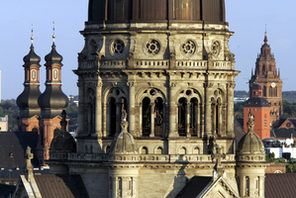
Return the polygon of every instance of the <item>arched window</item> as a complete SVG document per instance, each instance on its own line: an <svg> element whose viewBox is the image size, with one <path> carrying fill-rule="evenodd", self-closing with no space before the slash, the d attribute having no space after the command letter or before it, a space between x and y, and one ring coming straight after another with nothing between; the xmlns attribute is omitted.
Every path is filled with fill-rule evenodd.
<svg viewBox="0 0 296 198"><path fill-rule="evenodd" d="M163 121L164 115L163 117L164 113L164 108L163 99L159 97L155 100L154 118L155 119L154 123L155 127L155 136L157 136L161 137L163 134L163 129L164 131L163 125L164 127L163 123L164 119Z"/></svg>
<svg viewBox="0 0 296 198"><path fill-rule="evenodd" d="M156 150L156 153L154 154L163 154L163 150L162 147L158 147Z"/></svg>
<svg viewBox="0 0 296 198"><path fill-rule="evenodd" d="M165 99L161 91L154 88L150 88L152 89L145 90L143 94L143 98L141 106L141 120L142 134L143 136L158 137L163 137L165 132Z"/></svg>
<svg viewBox="0 0 296 198"><path fill-rule="evenodd" d="M196 136L198 131L198 112L199 114L198 109L198 100L196 98L192 98L190 102L190 124L189 122L190 126L190 134L194 136Z"/></svg>
<svg viewBox="0 0 296 198"><path fill-rule="evenodd" d="M147 147L143 147L141 150L141 154L145 154L143 155L148 154L148 148Z"/></svg>
<svg viewBox="0 0 296 198"><path fill-rule="evenodd" d="M223 120L225 116L224 113L225 109L223 111L224 106L222 104L222 91L220 90L216 90L214 93L214 97L211 98L211 130L212 134L214 134L218 136L222 136L223 135L222 133L226 130L223 130Z"/></svg>
<svg viewBox="0 0 296 198"><path fill-rule="evenodd" d="M181 97L178 101L178 130L179 136L198 136L199 134L201 122L201 118L200 113L201 111L198 98L199 98L199 95L196 89L188 89L186 90L181 91L180 95Z"/></svg>
<svg viewBox="0 0 296 198"><path fill-rule="evenodd" d="M117 134L115 133L120 133L121 129L120 122L121 124L121 119L122 111L125 110L128 114L127 107L127 101L125 95L123 91L117 88L112 88L114 89L111 89L109 94L108 97L107 114L106 119L107 117L106 123L107 121L107 134L110 136L114 136Z"/></svg>
<svg viewBox="0 0 296 198"><path fill-rule="evenodd" d="M150 99L147 97L145 97L142 103L142 135L145 136L149 136L151 132L151 110Z"/></svg>
<svg viewBox="0 0 296 198"><path fill-rule="evenodd" d="M187 100L185 98L181 98L180 100L179 98L178 107L178 130L179 136L186 136L186 116L187 104Z"/></svg>
<svg viewBox="0 0 296 198"><path fill-rule="evenodd" d="M200 149L197 147L196 146L193 150L193 154L198 154L196 155L200 154Z"/></svg>
<svg viewBox="0 0 296 198"><path fill-rule="evenodd" d="M267 95L266 85L265 87L264 85L263 92L263 96L266 97Z"/></svg>
<svg viewBox="0 0 296 198"><path fill-rule="evenodd" d="M186 155L186 151L187 151L185 147L181 147L179 150L179 153L178 154L182 155Z"/></svg>

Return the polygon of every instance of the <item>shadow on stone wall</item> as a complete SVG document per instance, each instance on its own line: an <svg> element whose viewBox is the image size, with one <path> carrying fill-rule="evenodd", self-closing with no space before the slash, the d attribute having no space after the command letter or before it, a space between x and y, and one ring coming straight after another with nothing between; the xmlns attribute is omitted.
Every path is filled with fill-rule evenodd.
<svg viewBox="0 0 296 198"><path fill-rule="evenodd" d="M167 198L175 198L177 195L184 187L187 183L188 181L188 177L187 179L185 169L189 162L188 161L183 159L184 157L184 155L180 155L179 159L174 163L178 163L183 165L182 166L179 170L177 174L174 178L172 185L172 190L164 197Z"/></svg>

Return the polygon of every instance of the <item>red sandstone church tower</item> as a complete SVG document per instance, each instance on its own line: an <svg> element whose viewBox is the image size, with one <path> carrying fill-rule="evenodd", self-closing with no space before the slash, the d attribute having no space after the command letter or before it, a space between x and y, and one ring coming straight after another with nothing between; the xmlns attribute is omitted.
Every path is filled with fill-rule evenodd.
<svg viewBox="0 0 296 198"><path fill-rule="evenodd" d="M250 99L246 101L244 108L244 131L247 132L248 130L247 123L249 119L249 112L250 112L254 115L255 121L254 132L258 135L259 135L261 139L269 138L270 136L270 127L271 119L270 112L271 108L270 104L266 99L262 97L262 89L260 85L256 84L252 84L250 96Z"/></svg>
<svg viewBox="0 0 296 198"><path fill-rule="evenodd" d="M38 100L39 105L41 109L41 113L40 126L42 130L41 136L41 140L40 144L43 149L43 160L49 160L49 149L56 132L58 132L61 128L61 123L60 125L62 119L61 114L63 110L67 107L68 103L68 98L63 92L61 88L62 85L61 76L62 61L63 57L56 51L55 41L53 41L52 49L50 53L45 57L46 62L45 67L46 65L46 84L45 82L46 87L45 91L40 96ZM56 35L53 35L54 40Z"/></svg>
<svg viewBox="0 0 296 198"><path fill-rule="evenodd" d="M24 65L23 65L25 72L25 76L24 89L22 93L18 96L17 100L17 104L20 110L19 117L19 131L26 131L30 132L32 131L40 133L39 124L40 108L38 104L38 99L41 94L39 88L40 85L39 80L40 57L35 53L33 43L33 35L31 38L31 45L29 54L24 57Z"/></svg>
<svg viewBox="0 0 296 198"><path fill-rule="evenodd" d="M280 73L276 67L276 62L274 56L271 52L271 48L268 43L267 34L265 33L264 43L261 48L261 52L258 56L256 63L255 75L252 70L252 76L249 82L250 88L250 95L253 91L252 88L254 84L258 84L262 89L262 98L264 98L270 103L271 107L270 113L271 123L273 123L280 118L283 111L282 100L282 81L280 78Z"/></svg>

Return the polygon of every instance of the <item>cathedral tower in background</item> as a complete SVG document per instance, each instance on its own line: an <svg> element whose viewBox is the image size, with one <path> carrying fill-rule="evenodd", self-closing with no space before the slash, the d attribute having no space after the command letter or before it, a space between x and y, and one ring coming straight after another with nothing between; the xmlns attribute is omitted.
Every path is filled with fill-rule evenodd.
<svg viewBox="0 0 296 198"><path fill-rule="evenodd" d="M279 70L277 70L276 66L276 62L274 56L271 52L271 48L268 43L267 34L265 33L264 43L261 48L261 52L258 56L256 63L255 75L252 71L252 76L249 82L250 88L250 95L253 91L252 88L254 84L258 84L262 89L262 93L261 97L266 99L270 103L271 107L270 113L271 123L273 123L279 119L283 112L282 95L282 81L280 78L280 74Z"/></svg>

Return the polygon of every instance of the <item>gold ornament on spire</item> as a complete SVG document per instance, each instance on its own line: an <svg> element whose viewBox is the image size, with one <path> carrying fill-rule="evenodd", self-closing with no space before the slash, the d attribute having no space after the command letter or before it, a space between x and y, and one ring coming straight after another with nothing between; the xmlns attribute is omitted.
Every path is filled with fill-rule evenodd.
<svg viewBox="0 0 296 198"><path fill-rule="evenodd" d="M34 38L34 26L32 23L31 28L31 38L30 36L31 43L33 46Z"/></svg>
<svg viewBox="0 0 296 198"><path fill-rule="evenodd" d="M55 33L55 22L53 20L53 36L52 34L53 43L55 43L56 34Z"/></svg>

